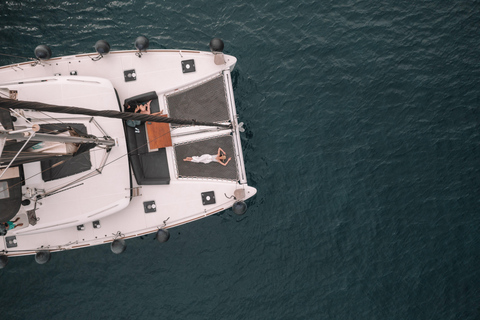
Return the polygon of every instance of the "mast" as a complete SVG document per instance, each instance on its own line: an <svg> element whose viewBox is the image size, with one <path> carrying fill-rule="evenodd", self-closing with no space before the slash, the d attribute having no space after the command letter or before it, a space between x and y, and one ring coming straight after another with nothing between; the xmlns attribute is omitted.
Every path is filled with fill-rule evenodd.
<svg viewBox="0 0 480 320"><path fill-rule="evenodd" d="M146 121L175 124L180 125L194 125L211 126L228 128L232 128L232 124L222 124L218 123L197 121L194 119L191 120L171 118L154 115L140 114L138 113L122 112L110 110L94 110L85 108L54 105L29 101L19 101L0 97L0 108L5 110L12 109L24 109L57 113L76 114L114 118L125 120L133 120Z"/></svg>
<svg viewBox="0 0 480 320"><path fill-rule="evenodd" d="M115 145L115 141L113 139L109 139L105 140L96 138L76 136L69 136L49 134L37 133L26 131L18 132L11 132L3 130L0 130L0 139L3 138L21 140L19 141L26 140L42 142L46 141L66 143L83 144L89 143L98 145L113 146Z"/></svg>
<svg viewBox="0 0 480 320"><path fill-rule="evenodd" d="M0 147L0 165L4 165L8 163L7 168L11 166L32 162L45 160L62 156L75 156L88 150L96 146L103 146L107 149L111 149L116 144L115 140L109 137L98 138L95 136L86 134L72 127L68 126L61 130L53 131L49 134L39 131L43 128L35 123L33 126L13 131L4 129L0 124L0 142L2 142ZM48 144L46 145L40 145L34 150L30 150L39 142ZM59 146L65 146L64 148L56 149Z"/></svg>

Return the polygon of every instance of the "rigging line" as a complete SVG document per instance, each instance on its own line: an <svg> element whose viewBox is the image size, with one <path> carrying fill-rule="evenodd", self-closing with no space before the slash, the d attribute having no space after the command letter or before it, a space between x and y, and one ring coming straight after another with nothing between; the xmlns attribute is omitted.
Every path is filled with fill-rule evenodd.
<svg viewBox="0 0 480 320"><path fill-rule="evenodd" d="M141 145L127 153L105 164L101 167L96 169L101 170L108 165L142 148L149 144L149 142L144 143L146 144ZM43 173L44 172L49 170L53 168L54 167L50 167L40 172L22 180L20 183L22 183L30 179ZM63 164L73 159L75 157L70 157L72 158L66 159L54 165L57 166L61 164ZM169 133L170 132L167 132L150 141L154 141L161 138L165 135ZM13 187L17 185L18 184L16 184L9 187L5 190L8 190ZM98 151L102 151L100 150L95 150Z"/></svg>
<svg viewBox="0 0 480 320"><path fill-rule="evenodd" d="M47 168L44 170L40 171L40 172L33 175L27 178L26 178L19 182L3 190L2 191L8 190L18 185L19 184L21 184L27 180L28 180L45 172L49 170L55 168L52 166L48 168ZM59 165L67 161L65 160L60 162L59 162L54 165Z"/></svg>
<svg viewBox="0 0 480 320"><path fill-rule="evenodd" d="M43 132L38 132L41 133L58 133L58 130L53 130L40 127L41 130L43 130ZM29 118L31 119L41 121L46 123L47 124L54 124L56 123L51 123L41 119L35 118ZM33 125L31 122L26 119L24 120ZM21 116L23 118L20 114L19 116ZM52 119L54 119L53 117ZM59 119L58 121L60 121ZM64 124L63 122L62 124Z"/></svg>
<svg viewBox="0 0 480 320"><path fill-rule="evenodd" d="M67 187L65 187L56 191L52 193L46 193L44 197L43 195L43 198L47 198L46 197L54 195L62 192L65 191L78 187L85 184L81 183L80 183L78 184L73 186Z"/></svg>
<svg viewBox="0 0 480 320"><path fill-rule="evenodd" d="M62 122L62 121L51 116L42 111L38 111L41 113L50 118L63 124L65 122ZM51 124L45 120L42 121L44 121L48 124ZM36 119L39 120L41 119Z"/></svg>
<svg viewBox="0 0 480 320"><path fill-rule="evenodd" d="M219 127L232 128L232 124L227 124L199 121L194 119L190 120L170 118L151 114L146 114L123 112L111 110L95 110L86 108L54 105L30 101L23 101L1 98L0 99L0 108L5 109L5 106L16 109L28 109L38 111L46 111L56 113L63 113L78 114L96 116L126 120L135 120L177 124L182 125L186 124L189 125L210 126Z"/></svg>
<svg viewBox="0 0 480 320"><path fill-rule="evenodd" d="M31 125L32 124L30 120L29 120L23 115L15 111L14 109L10 108L9 111L14 113L25 121L29 124Z"/></svg>
<svg viewBox="0 0 480 320"><path fill-rule="evenodd" d="M106 166L111 164L132 153L144 147L150 143L148 142L144 143L146 144L141 145L135 149L132 150L123 155L122 155L115 159L105 164L101 167L96 169L101 170L106 167ZM5 189L6 190L8 190L12 188L20 183L22 183L30 179L43 173L44 172L49 170L53 168L53 166L52 166L34 175L24 179L20 182ZM63 164L73 159L75 157L70 157L72 158L66 159L54 165L57 166ZM169 131L165 133L150 141L154 141L161 138L165 135L169 133L171 131ZM84 181L93 177L95 176L91 176L83 180Z"/></svg>
<svg viewBox="0 0 480 320"><path fill-rule="evenodd" d="M22 184L26 181L39 175L60 165L64 164L73 159L78 159L75 157L71 157L69 158L64 160L57 163L56 163L48 168L37 173L27 178L25 178L19 182L10 186L10 187L0 190L0 192L2 192L6 190L9 190L14 187L20 184ZM89 150L89 152L105 151L106 150L99 149L97 150ZM92 177L96 176L97 175L93 175L82 180L80 181L86 180ZM105 165L101 167L96 169L97 170L104 169ZM28 163L28 158L26 162L18 163L21 164ZM81 156L85 154L81 154L77 156ZM138 149L136 149L132 151L136 151Z"/></svg>
<svg viewBox="0 0 480 320"><path fill-rule="evenodd" d="M26 121L27 123L32 124L32 122L30 121L24 116L20 114L13 109L10 108L9 112L10 111L14 113ZM32 120L34 120L38 122L43 122L47 124L55 124L57 123L52 123L40 118L32 117L29 118ZM43 111L38 111L41 113L50 118L63 124L65 124L60 120L55 118L49 115L44 113ZM56 132L56 131L48 129L43 129L46 133L51 132Z"/></svg>
<svg viewBox="0 0 480 320"><path fill-rule="evenodd" d="M49 122L46 120L42 118L38 118L36 117L30 116L30 119L35 120L37 122L42 122L48 124L57 124L55 123ZM52 119L59 122L60 123L64 124L64 122L49 115L44 113L43 111L37 111Z"/></svg>
<svg viewBox="0 0 480 320"><path fill-rule="evenodd" d="M103 166L97 169L102 170L107 166L117 161L126 156L130 155L131 153L136 151L144 147L149 144L148 140L146 143L134 149L127 153L122 155L115 159L103 165ZM158 139L159 139L170 132L171 131L169 131L165 133L150 141L154 141ZM92 177L89 177L84 180L86 180Z"/></svg>
<svg viewBox="0 0 480 320"><path fill-rule="evenodd" d="M0 54L0 55L5 56L20 58L25 59L31 60L35 61L37 59L26 57L20 56L7 54L1 53Z"/></svg>
<svg viewBox="0 0 480 320"><path fill-rule="evenodd" d="M14 187L20 184L22 184L26 181L36 176L40 175L45 172L52 169L57 166L63 164L69 160L71 160L73 157L69 159L66 159L57 163L56 163L50 167L35 174L29 177L24 179L17 183L7 188L0 191L1 192L6 191L4 190L9 190ZM24 163L29 163L27 162L26 162ZM22 163L20 164L25 164L23 163Z"/></svg>
<svg viewBox="0 0 480 320"><path fill-rule="evenodd" d="M68 156L70 154L61 154L59 155L59 153L48 153L36 152L32 154L32 157L38 157L38 155L52 156ZM3 156L5 154L10 155L18 153L16 152L18 151L10 150L4 150L2 153ZM92 152L95 152L104 151L104 148L102 148L99 146L98 146L94 148L99 148L97 149L91 149L88 151ZM0 164L0 169L2 169L1 166ZM42 160L37 160L40 161L44 161Z"/></svg>
<svg viewBox="0 0 480 320"><path fill-rule="evenodd" d="M150 143L148 142L140 146L135 149L131 150L131 151L126 153L111 161L105 164L100 168L99 169L103 170L103 168L119 160L124 157L129 155L134 152L148 145ZM168 133L164 133L163 135L159 136L159 137L152 140L150 141L154 141L162 137Z"/></svg>
<svg viewBox="0 0 480 320"><path fill-rule="evenodd" d="M35 116L30 115L29 117L30 119L40 123L40 122L48 124L58 124L54 122L50 122L43 118L33 117ZM59 119L55 118L52 116L48 114L43 111L37 111L45 116L58 122L59 123L64 124L64 122ZM18 115L23 118L26 122L31 123L26 118L18 114L14 109L10 108L9 107L9 111L16 113ZM3 109L5 108L0 108Z"/></svg>
<svg viewBox="0 0 480 320"><path fill-rule="evenodd" d="M1 192L8 190L9 190L14 187L25 182L30 179L42 174L43 173L47 171L52 169L57 166L65 163L75 158L76 157L71 157L60 162L56 163L52 166L33 175L29 177L25 178L19 182L11 186L0 191ZM106 151L102 149L97 149L99 150L89 150L89 152L91 152ZM22 164L29 163L27 162L22 162L24 163L19 163L19 165ZM12 153L15 151L11 151Z"/></svg>
<svg viewBox="0 0 480 320"><path fill-rule="evenodd" d="M1 191L9 190L14 187L18 185L20 183L22 183L30 179L47 171L51 169L55 166L65 163L73 159L75 157L70 157L72 158L66 159L54 165L30 177L26 178L15 184ZM18 151L17 155L4 170L4 171L0 176L1 177L7 170L14 161L18 156L18 155L29 141L32 137L31 135L28 140L27 140L22 148ZM3 153L7 154L11 153L12 154L16 151L5 151ZM47 129L43 129L47 132L58 132L53 130ZM25 159L25 162L22 162L18 164L20 165L26 163L28 163L28 159ZM103 151L101 150L89 150L92 151Z"/></svg>
<svg viewBox="0 0 480 320"><path fill-rule="evenodd" d="M105 130L101 127L95 119L94 117L91 117L89 121L89 123L93 123L97 128L103 135L105 137L109 136Z"/></svg>
<svg viewBox="0 0 480 320"><path fill-rule="evenodd" d="M1 174L0 173L0 178L5 174L8 169L18 156L28 143L30 140L34 135L35 134L31 134L25 143L18 152L17 154L10 162Z"/></svg>
<svg viewBox="0 0 480 320"><path fill-rule="evenodd" d="M148 142L151 142L161 138L165 135L171 132L172 131L167 131L169 132L166 132L161 135L150 141L148 141L142 145L141 145L135 149L131 150L131 151L126 153L111 161L103 165L103 166L97 169L102 170L106 167L106 166L111 164L132 153L144 147L150 143ZM86 180L92 177L89 177L84 180Z"/></svg>
<svg viewBox="0 0 480 320"><path fill-rule="evenodd" d="M43 122L47 124L55 124L57 123L53 123L49 122L43 118L41 118L30 116L30 119L34 120L38 122ZM46 116L54 120L59 122L60 123L64 124L64 122L59 119L53 117L49 115L43 111L36 111L40 113L41 113ZM11 109L12 111L14 110L12 109Z"/></svg>

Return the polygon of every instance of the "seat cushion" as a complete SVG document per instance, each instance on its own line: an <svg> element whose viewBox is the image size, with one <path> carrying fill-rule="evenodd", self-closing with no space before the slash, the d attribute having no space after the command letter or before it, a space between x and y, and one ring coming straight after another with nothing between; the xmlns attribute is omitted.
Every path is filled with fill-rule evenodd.
<svg viewBox="0 0 480 320"><path fill-rule="evenodd" d="M149 152L148 148L145 123L132 127L125 125L127 144L131 166L137 182L140 185L150 185L169 184L170 178L166 151L164 148L153 152ZM133 112L137 104L144 103L152 100L150 105L151 109L151 113L159 112L159 106L157 94L153 91L126 99L124 105L124 109ZM132 108L128 109L129 104Z"/></svg>

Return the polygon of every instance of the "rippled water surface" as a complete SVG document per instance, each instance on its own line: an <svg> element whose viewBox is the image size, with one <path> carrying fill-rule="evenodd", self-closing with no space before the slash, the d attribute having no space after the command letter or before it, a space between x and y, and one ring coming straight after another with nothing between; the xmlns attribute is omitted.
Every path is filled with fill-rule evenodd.
<svg viewBox="0 0 480 320"><path fill-rule="evenodd" d="M0 4L0 53L31 57L36 44L50 44L55 56L93 51L93 44L103 38L116 50L133 48L133 40L139 35L149 36L151 47L207 50L210 39L215 36L225 39L225 51L239 59L233 76L237 110L247 128L242 140L249 183L258 188L258 195L249 202L249 212L240 218L229 211L172 230L171 240L161 247L150 237L129 240L126 254L114 256L106 246L55 254L48 265L37 265L32 257L12 258L7 268L0 271L2 319L454 319L480 319L480 182L479 177L480 67L479 61L480 1L313 1L299 0L268 2L182 1L96 1L95 6L81 2L31 0L27 1L5 1ZM1 65L23 60L0 56Z"/></svg>

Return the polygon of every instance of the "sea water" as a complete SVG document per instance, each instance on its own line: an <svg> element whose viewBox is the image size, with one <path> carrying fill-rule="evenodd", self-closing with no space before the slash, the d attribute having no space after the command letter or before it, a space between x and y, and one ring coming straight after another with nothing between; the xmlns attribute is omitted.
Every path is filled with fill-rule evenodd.
<svg viewBox="0 0 480 320"><path fill-rule="evenodd" d="M136 36L148 36L151 48L208 50L210 38L219 37L225 41L225 52L239 58L233 76L236 108L247 129L242 138L248 182L259 190L255 198L249 201L247 214L238 218L229 210L191 224L174 228L169 243L158 245L151 236L128 240L126 253L114 256L107 245L53 254L50 264L37 266L32 257L11 258L7 268L0 270L1 319L460 319L480 319L479 121L480 71L480 1L325 1L299 0L226 2L217 0L107 1L86 2L27 0L0 3L0 53L32 58L36 45L49 44L55 56L92 52L96 40L106 39L114 50L132 49ZM19 58L0 56L1 65L25 60Z"/></svg>

